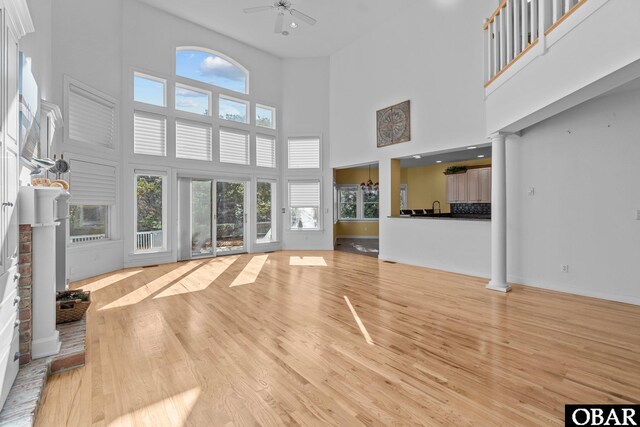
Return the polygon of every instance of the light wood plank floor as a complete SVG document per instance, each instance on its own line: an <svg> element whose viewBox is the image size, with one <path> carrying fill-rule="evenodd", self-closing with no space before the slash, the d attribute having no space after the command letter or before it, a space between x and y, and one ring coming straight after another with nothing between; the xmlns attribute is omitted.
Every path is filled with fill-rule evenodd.
<svg viewBox="0 0 640 427"><path fill-rule="evenodd" d="M373 258L338 252L281 252L265 255L245 255L125 270L78 282L74 286L92 290L94 301L88 314L86 367L51 377L37 421L37 426L118 426L367 425L423 425L470 426L561 425L565 403L624 403L640 401L640 307L517 286L507 295L485 290L481 279L380 261ZM368 345L343 297L347 296L374 342Z"/></svg>

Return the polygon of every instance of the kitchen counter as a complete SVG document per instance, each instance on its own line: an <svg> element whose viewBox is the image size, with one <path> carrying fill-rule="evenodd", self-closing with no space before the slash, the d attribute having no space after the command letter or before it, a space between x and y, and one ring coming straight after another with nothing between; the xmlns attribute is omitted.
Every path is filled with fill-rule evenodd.
<svg viewBox="0 0 640 427"><path fill-rule="evenodd" d="M387 218L412 219L442 220L476 221L484 221L491 222L491 215L458 214L454 215L450 214L427 214L425 215L415 215L411 216L407 215L395 216L390 216Z"/></svg>

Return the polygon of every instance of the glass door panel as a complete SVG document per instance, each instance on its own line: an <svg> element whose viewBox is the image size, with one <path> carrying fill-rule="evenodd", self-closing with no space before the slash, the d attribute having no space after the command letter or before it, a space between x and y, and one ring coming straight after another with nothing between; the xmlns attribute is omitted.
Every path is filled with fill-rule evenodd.
<svg viewBox="0 0 640 427"><path fill-rule="evenodd" d="M213 239L214 241L213 228L213 181L209 180L192 180L191 185L191 251L192 257L213 256L214 252Z"/></svg>
<svg viewBox="0 0 640 427"><path fill-rule="evenodd" d="M246 184L243 182L221 181L216 181L216 254L220 255L230 253L244 252L246 250L245 239L245 192Z"/></svg>

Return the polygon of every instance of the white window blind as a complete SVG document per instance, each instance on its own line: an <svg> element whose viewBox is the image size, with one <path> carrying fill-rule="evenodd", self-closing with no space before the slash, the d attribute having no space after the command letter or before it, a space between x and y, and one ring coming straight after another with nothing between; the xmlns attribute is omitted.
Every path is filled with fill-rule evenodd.
<svg viewBox="0 0 640 427"><path fill-rule="evenodd" d="M249 134L243 131L225 128L220 128L220 162L246 165L250 165L249 148Z"/></svg>
<svg viewBox="0 0 640 427"><path fill-rule="evenodd" d="M75 85L70 83L68 87L68 133L69 139L78 142L97 145L110 148L114 148L114 143L116 112L116 105L112 102L102 97L96 93L90 92Z"/></svg>
<svg viewBox="0 0 640 427"><path fill-rule="evenodd" d="M116 200L117 190L116 167L87 161L72 159L70 162L70 192L72 196L71 203L77 205L116 205Z"/></svg>
<svg viewBox="0 0 640 427"><path fill-rule="evenodd" d="M275 138L271 136L261 135L258 134L256 137L256 165L260 167L275 168L276 166L276 142Z"/></svg>
<svg viewBox="0 0 640 427"><path fill-rule="evenodd" d="M134 153L139 154L162 156L166 156L166 117L144 112L136 111L134 114Z"/></svg>
<svg viewBox="0 0 640 427"><path fill-rule="evenodd" d="M320 169L320 138L289 138L288 143L288 169Z"/></svg>
<svg viewBox="0 0 640 427"><path fill-rule="evenodd" d="M194 122L176 120L176 157L186 159L203 160L212 161L212 126Z"/></svg>
<svg viewBox="0 0 640 427"><path fill-rule="evenodd" d="M320 185L319 181L309 181L307 182L289 182L289 206L293 208L300 207L320 207Z"/></svg>

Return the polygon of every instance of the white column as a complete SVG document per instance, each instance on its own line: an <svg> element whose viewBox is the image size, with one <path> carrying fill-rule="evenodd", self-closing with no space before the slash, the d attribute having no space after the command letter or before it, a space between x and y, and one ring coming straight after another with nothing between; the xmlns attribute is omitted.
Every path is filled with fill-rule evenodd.
<svg viewBox="0 0 640 427"><path fill-rule="evenodd" d="M487 289L503 292L508 292L510 288L507 282L507 251L506 190L506 134L498 133L491 136L492 144L492 205L491 234L492 238L491 245L491 280L487 286Z"/></svg>

